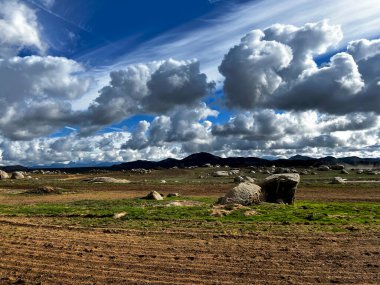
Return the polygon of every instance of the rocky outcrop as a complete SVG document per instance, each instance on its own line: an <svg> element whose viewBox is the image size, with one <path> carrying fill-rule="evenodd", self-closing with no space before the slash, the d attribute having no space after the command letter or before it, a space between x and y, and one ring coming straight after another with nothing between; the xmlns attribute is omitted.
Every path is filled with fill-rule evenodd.
<svg viewBox="0 0 380 285"><path fill-rule="evenodd" d="M263 200L267 202L278 203L293 204L294 202L297 187L300 181L300 175L292 173L290 174L275 174L267 177L260 185L262 189Z"/></svg>

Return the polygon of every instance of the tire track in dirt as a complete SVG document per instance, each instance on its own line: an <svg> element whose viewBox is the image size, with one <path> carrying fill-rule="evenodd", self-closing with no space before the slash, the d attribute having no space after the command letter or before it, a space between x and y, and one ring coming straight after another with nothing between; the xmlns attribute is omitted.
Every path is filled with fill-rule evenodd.
<svg viewBox="0 0 380 285"><path fill-rule="evenodd" d="M379 237L377 233L320 234L258 233L242 236L207 234L197 237L198 230L192 235L179 233L174 229L170 229L166 232L154 231L117 231L109 234L100 229L63 228L28 224L24 226L22 220L16 224L1 222L0 235L0 275L3 279L0 284L19 278L31 284L38 282L50 284L124 284L303 284L313 283L378 284L379 278L378 260L379 256ZM192 229L186 229L190 234Z"/></svg>

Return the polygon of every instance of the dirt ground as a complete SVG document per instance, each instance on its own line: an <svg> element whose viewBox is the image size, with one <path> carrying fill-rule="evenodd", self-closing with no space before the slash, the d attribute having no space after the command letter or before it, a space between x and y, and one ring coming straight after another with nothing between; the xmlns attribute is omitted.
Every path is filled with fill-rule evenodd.
<svg viewBox="0 0 380 285"><path fill-rule="evenodd" d="M219 184L189 185L183 184L147 185L139 184L113 185L109 189L107 184L95 190L89 186L77 192L71 192L55 195L38 196L28 195L0 195L0 204L6 205L9 204L24 204L47 203L69 202L87 199L97 200L124 199L142 197L151 191L156 191L160 193L166 194L175 192L179 193L183 196L197 196L218 197L222 196L230 189L236 185L228 182L228 184ZM296 199L301 200L336 202L342 201L343 202L355 201L366 202L380 202L380 183L378 188L340 188L318 187L303 187L299 188L296 194ZM7 190L9 193L21 191L17 189L15 190Z"/></svg>
<svg viewBox="0 0 380 285"><path fill-rule="evenodd" d="M0 284L311 284L315 283L362 284L379 284L380 276L379 264L380 256L379 234L375 233L295 233L285 232L253 233L246 235L231 235L217 234L205 229L168 229L160 231L93 229L56 227L34 224L32 219L27 220L20 218L1 218L0 223Z"/></svg>
<svg viewBox="0 0 380 285"><path fill-rule="evenodd" d="M30 217L30 218L3 216L0 219L0 285L11 284L317 284L380 284L380 232L373 230L354 230L350 232L339 233L301 230L296 227L284 227L280 229L275 225L273 229L246 232L222 233L212 228L190 223L167 225L160 227L140 229L100 228L65 226L49 222L49 218ZM163 193L177 192L184 196L198 196L219 197L235 185L229 182L215 183L211 181L205 184L189 183L172 183L162 184L136 183L117 185L93 185L79 181L85 176L70 175L56 185L70 190L64 193L38 196L21 194L26 185L8 182L0 186L0 205L55 203L85 200L102 200L141 197L153 190ZM380 202L380 182L378 187L343 187L301 186L298 190L296 198L300 200L335 202L342 201ZM41 184L46 182L39 180Z"/></svg>

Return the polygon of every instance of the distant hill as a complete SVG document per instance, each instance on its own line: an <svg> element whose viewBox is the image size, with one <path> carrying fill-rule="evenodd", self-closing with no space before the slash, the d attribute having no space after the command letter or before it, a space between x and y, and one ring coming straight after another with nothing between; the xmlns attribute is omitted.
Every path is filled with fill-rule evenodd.
<svg viewBox="0 0 380 285"><path fill-rule="evenodd" d="M380 166L380 158L365 158L351 157L337 158L330 156L322 158L313 158L306 156L297 155L287 159L268 160L255 157L232 157L224 158L203 152L200 153L193 154L181 160L173 159L167 159L155 162L149 161L140 161L128 162L112 166L111 169L121 169L144 168L148 169L157 168L186 167L196 166L199 167L207 164L224 166L227 165L231 167L263 166L268 166L275 165L281 167L298 167L318 166L324 164L330 165L337 164L348 164L353 166L364 165L369 165Z"/></svg>
<svg viewBox="0 0 380 285"><path fill-rule="evenodd" d="M205 152L192 154L182 159L169 158L159 161L140 160L118 164L108 165L111 163L102 163L102 165L84 166L76 165L72 163L63 167L57 165L57 167L51 166L26 168L20 165L8 166L0 167L0 169L8 172L17 171L26 171L35 169L60 170L73 173L78 172L85 172L93 169L112 170L127 170L139 168L150 169L154 169L178 167L180 168L193 166L200 167L206 165L206 164L235 167L260 166L270 166L274 165L280 167L304 167L324 165L343 164L354 166L371 166L380 167L380 158L371 158L349 157L337 158L330 156L319 158L314 158L300 155L296 155L287 159L281 159L271 160L254 157L230 157L224 158Z"/></svg>
<svg viewBox="0 0 380 285"><path fill-rule="evenodd" d="M21 171L27 171L28 169L29 168L19 165L13 165L9 166L0 166L0 170L7 171L5 172Z"/></svg>

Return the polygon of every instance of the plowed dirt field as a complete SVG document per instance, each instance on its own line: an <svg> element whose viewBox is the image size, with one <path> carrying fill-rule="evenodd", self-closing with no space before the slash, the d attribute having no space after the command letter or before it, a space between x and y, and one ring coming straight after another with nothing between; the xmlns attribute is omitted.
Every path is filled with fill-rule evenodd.
<svg viewBox="0 0 380 285"><path fill-rule="evenodd" d="M379 284L380 276L379 264L380 256L379 234L375 232L328 233L276 232L263 232L233 235L216 233L211 229L190 228L186 226L156 230L100 229L52 226L35 223L30 219L9 217L0 219L0 284L313 284L317 283L360 284Z"/></svg>

